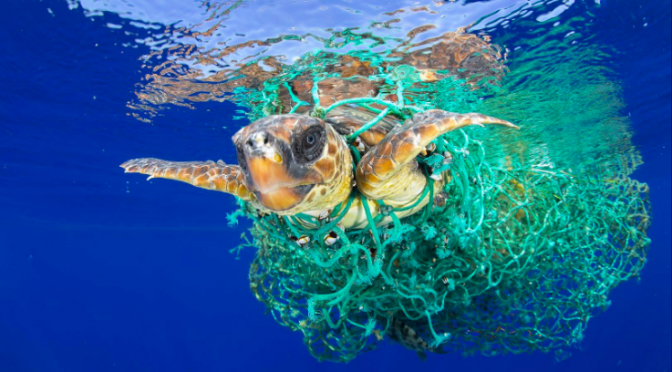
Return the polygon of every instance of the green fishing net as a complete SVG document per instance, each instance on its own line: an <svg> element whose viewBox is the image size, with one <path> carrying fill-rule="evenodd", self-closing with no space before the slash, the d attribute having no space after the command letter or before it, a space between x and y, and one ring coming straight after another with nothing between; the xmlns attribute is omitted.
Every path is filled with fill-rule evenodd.
<svg viewBox="0 0 672 372"><path fill-rule="evenodd" d="M327 219L319 220L306 216L262 215L240 200L240 210L230 217L232 222L243 215L254 221L246 244L239 246L257 249L249 274L252 291L278 323L303 334L305 345L318 360L345 362L389 339L396 324L403 323L425 341L427 351L493 355L556 351L561 358L568 347L579 345L590 319L609 306L608 293L621 283L637 276L644 265L650 242L646 235L650 223L648 187L628 177L641 160L634 151L575 170L531 163L517 153L506 153L507 143L524 137L525 127L513 136L498 128L470 128L453 132L436 139L434 153L418 159L430 181L423 197L432 192L431 174L449 171L451 181L443 187L447 198L444 205L429 205L414 215L399 220L395 210L379 202L384 216L390 216L394 223L376 227L376 220L369 216L369 229L342 231L337 225L357 194L355 189L348 204L335 209ZM364 77L382 86L377 93L322 106L318 83L330 78L350 79L328 71L338 56L319 52L287 67L283 73L262 83L259 89L240 88L237 93L249 119L295 111L322 117L339 105L357 106L378 114L365 128L373 126L385 115L393 115L401 121L427 109L439 108L461 112L479 111L488 89L497 89L491 75L464 80L445 70L436 82L423 83L413 66L388 64L369 55L356 56L373 65L373 73ZM313 82L309 97L300 97L294 88L301 79ZM329 234L338 236L336 244L327 245L323 237ZM319 226L311 230L301 227L300 218ZM310 243L302 246L295 239L308 236ZM356 161L361 158L356 147L351 146ZM346 138L352 143L359 132Z"/></svg>

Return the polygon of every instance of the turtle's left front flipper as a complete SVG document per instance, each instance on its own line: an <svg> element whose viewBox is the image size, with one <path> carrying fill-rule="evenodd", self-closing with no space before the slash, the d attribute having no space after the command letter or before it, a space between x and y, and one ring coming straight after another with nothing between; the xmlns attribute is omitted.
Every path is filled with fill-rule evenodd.
<svg viewBox="0 0 672 372"><path fill-rule="evenodd" d="M225 164L221 161L216 163L212 161L202 162L174 162L150 158L129 160L120 166L125 169L125 173L138 173L149 175L149 179L156 178L163 178L185 182L201 188L229 193L248 201L254 200L254 196L247 187L245 181L245 177L238 165L231 165Z"/></svg>
<svg viewBox="0 0 672 372"><path fill-rule="evenodd" d="M404 203L417 198L426 185L426 178L418 168L416 157L436 138L451 131L473 125L496 124L518 129L518 127L506 121L480 114L461 114L451 113L440 110L432 110L417 114L403 125L395 128L377 145L362 158L357 167L356 175L358 188L367 197L371 199Z"/></svg>

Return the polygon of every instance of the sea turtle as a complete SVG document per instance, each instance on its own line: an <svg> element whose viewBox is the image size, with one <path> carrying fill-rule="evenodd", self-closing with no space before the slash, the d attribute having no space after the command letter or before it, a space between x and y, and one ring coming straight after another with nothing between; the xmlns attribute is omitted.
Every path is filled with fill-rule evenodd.
<svg viewBox="0 0 672 372"><path fill-rule="evenodd" d="M241 129L233 137L238 157L238 165L210 161L202 162L174 162L150 158L132 160L120 165L128 173L142 173L154 178L163 178L183 181L202 188L230 193L250 203L262 213L274 212L279 215L295 215L302 213L321 219L326 218L333 209L347 202L354 188L364 195L374 218L383 212L377 201L383 201L385 206L396 208L416 205L396 215L401 218L417 212L430 202L429 195L416 204L429 181L415 158L425 151L434 139L448 132L472 125L495 124L518 128L509 122L480 114L457 114L434 109L416 114L402 124L390 116L371 129L362 133L360 147L364 154L354 170L352 155L344 136L355 131L374 117L373 113L352 107L342 106L329 114L324 120L306 115L286 114L265 117ZM368 224L361 196L357 196L352 206L341 222L344 229L362 229ZM450 177L450 172L444 172L434 185L437 195ZM390 216L380 219L379 226L391 222Z"/></svg>

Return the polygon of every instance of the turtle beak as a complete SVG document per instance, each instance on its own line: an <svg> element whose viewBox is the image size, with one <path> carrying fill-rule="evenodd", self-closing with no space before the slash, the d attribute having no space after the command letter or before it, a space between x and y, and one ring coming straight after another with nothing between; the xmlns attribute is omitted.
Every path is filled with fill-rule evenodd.
<svg viewBox="0 0 672 372"><path fill-rule="evenodd" d="M249 175L256 191L263 193L269 193L283 187L291 187L296 185L296 181L289 173L283 157L280 153L275 145L275 141L265 132L256 132L249 136L246 142L244 151L249 171Z"/></svg>

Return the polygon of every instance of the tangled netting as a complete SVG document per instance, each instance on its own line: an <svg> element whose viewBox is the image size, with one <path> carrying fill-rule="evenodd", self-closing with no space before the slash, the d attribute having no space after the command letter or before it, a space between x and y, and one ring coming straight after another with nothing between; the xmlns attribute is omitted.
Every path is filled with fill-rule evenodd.
<svg viewBox="0 0 672 372"><path fill-rule="evenodd" d="M477 128L452 132L437 139L434 155L418 158L430 181L420 200L433 192L431 173L450 172L450 182L443 188L448 197L444 206L428 205L422 211L400 220L393 209L379 202L384 215L392 217L393 223L378 228L368 209L369 229L344 231L337 226L358 195L355 189L348 203L335 209L329 218L320 220L307 216L260 215L255 209L240 201L240 210L230 217L232 221L243 214L253 220L252 237L245 245L258 250L250 271L251 287L259 301L263 302L277 322L303 334L308 350L318 359L343 362L373 348L389 336L395 322L403 322L427 342L427 350L495 355L536 351L556 351L562 358L567 348L580 342L590 319L609 306L608 295L619 283L637 277L644 264L650 242L646 235L650 222L647 186L626 177L639 160L635 154L618 166L595 166L578 174L546 168L525 166L513 156L488 159L484 143L477 137L486 130ZM403 84L397 84L398 103L370 97L340 101L329 107L321 107L318 89L313 88L313 115L322 117L339 104L356 105L379 113L377 118L346 139L350 141L389 114L404 120L428 107L404 106ZM337 244L326 245L324 237L332 231L338 236ZM294 110L309 105L293 95ZM306 229L299 219L310 220L318 229ZM296 238L310 237L309 245L297 245ZM356 148L351 146L355 161L361 158Z"/></svg>

